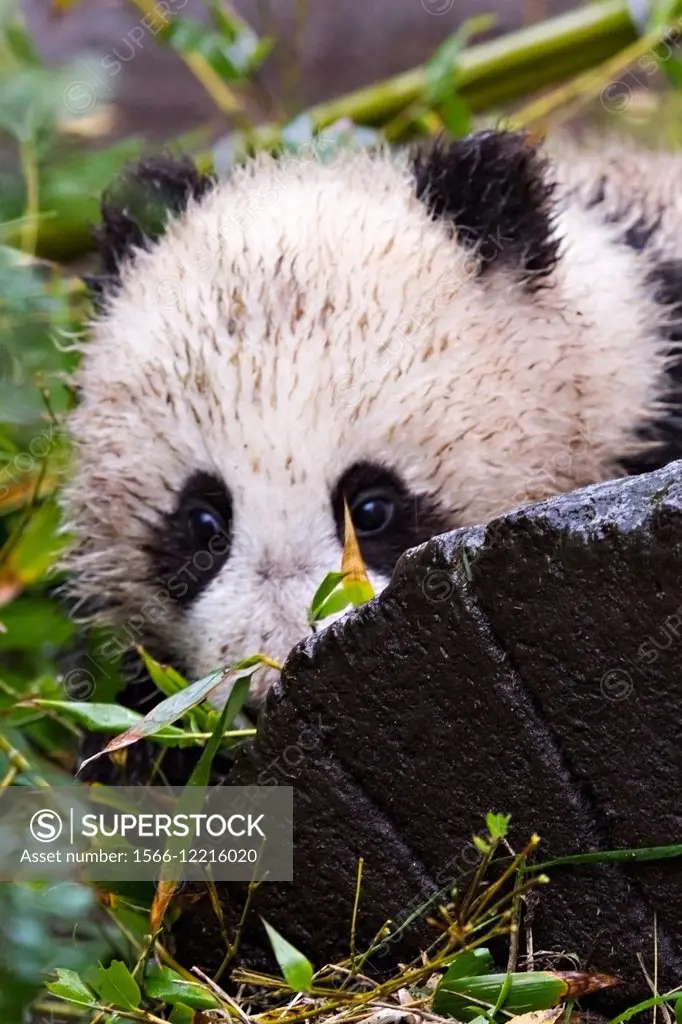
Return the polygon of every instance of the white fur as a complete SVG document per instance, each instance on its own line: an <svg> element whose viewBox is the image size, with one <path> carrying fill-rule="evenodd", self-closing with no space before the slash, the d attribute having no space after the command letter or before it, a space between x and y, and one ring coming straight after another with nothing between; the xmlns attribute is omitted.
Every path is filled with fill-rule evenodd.
<svg viewBox="0 0 682 1024"><path fill-rule="evenodd" d="M415 197L407 166L384 155L345 154L324 165L310 159L292 166L263 159L253 162L174 222L154 250L137 254L108 313L95 323L78 378L83 397L71 423L77 448L74 478L66 493L66 509L78 540L70 562L80 595L116 599L106 619L135 639L144 620L197 676L259 650L279 659L307 632L306 610L324 574L340 566L340 552L329 495L343 471L361 459L384 461L402 476L412 491L433 494L452 515L452 527L484 521L510 507L614 475L619 457L634 449L635 430L653 411L662 388L663 353L657 330L662 315L644 283L648 258L613 243L622 226L606 224L582 203L600 168L571 158L564 168L558 225L565 255L545 289L529 295L509 269L475 277L476 261ZM223 477L234 498L234 537L229 561L188 610L177 609L146 581L145 526L170 508L188 475L199 468ZM637 203L672 205L669 194L654 195L640 159ZM622 202L628 186L614 169L613 191Z"/></svg>

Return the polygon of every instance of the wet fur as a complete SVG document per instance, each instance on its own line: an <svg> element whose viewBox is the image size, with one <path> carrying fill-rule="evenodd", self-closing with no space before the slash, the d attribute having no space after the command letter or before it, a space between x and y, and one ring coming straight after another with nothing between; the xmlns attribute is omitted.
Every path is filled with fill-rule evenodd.
<svg viewBox="0 0 682 1024"><path fill-rule="evenodd" d="M67 562L76 596L101 621L168 654L193 677L261 649L280 659L308 630L306 612L317 584L340 564L341 546L332 506L339 480L355 464L372 464L395 471L416 508L416 528L403 536L404 547L436 532L486 520L512 507L621 473L654 467L679 454L677 349L682 308L680 160L663 154L559 152L555 164L516 134L483 133L416 157L341 153L330 161L258 158L217 185L185 162L147 161L128 172L127 188L105 197L99 238L104 272L94 283L100 307L76 382L82 400L70 423L76 447L75 471L64 498L67 520L77 539ZM164 527L194 472L226 482L234 512L229 554L214 578L187 602L174 600L152 551L167 544ZM149 227L140 215L145 194L154 199ZM379 590L390 577L389 565L371 574ZM159 226L158 204L171 211L168 223ZM261 697L272 678L264 674L255 692Z"/></svg>

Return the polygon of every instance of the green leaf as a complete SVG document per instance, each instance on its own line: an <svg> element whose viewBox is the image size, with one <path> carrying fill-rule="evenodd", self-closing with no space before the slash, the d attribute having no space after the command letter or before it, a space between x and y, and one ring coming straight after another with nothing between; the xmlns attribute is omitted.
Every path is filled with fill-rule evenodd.
<svg viewBox="0 0 682 1024"><path fill-rule="evenodd" d="M509 823L511 819L511 815L488 812L485 818L486 826L492 840L502 840L507 836Z"/></svg>
<svg viewBox="0 0 682 1024"><path fill-rule="evenodd" d="M230 23L223 17L221 27L222 31L191 18L176 17L158 33L160 38L180 54L194 53L200 54L217 74L225 81L237 81L247 78L262 62L272 46L272 40L260 40L252 31L245 31L233 19ZM235 31L227 31L229 23Z"/></svg>
<svg viewBox="0 0 682 1024"><path fill-rule="evenodd" d="M470 1022L481 1014L481 1007L494 1008L504 1000L504 1011L517 1015L537 1010L549 1009L574 996L583 995L618 984L618 979L608 975L580 972L530 972L480 975L475 977L460 977L456 961L441 980L434 996L433 1009L436 1014L454 1017L461 1021Z"/></svg>
<svg viewBox="0 0 682 1024"><path fill-rule="evenodd" d="M675 1017L676 1024L682 1024L682 996L680 996L675 1003L674 1009Z"/></svg>
<svg viewBox="0 0 682 1024"><path fill-rule="evenodd" d="M316 621L322 621L330 616L346 609L353 603L351 596L342 585L339 585L321 606L317 609L318 615Z"/></svg>
<svg viewBox="0 0 682 1024"><path fill-rule="evenodd" d="M248 693L251 680L251 675L238 677L235 683L213 732L203 751L199 760L189 779L188 786L209 786L211 769L214 758L221 744L224 732L228 729L244 705Z"/></svg>
<svg viewBox="0 0 682 1024"><path fill-rule="evenodd" d="M439 984L434 997L433 1006L434 1013L454 1017L463 1021L470 1021L481 1013L481 1006L494 1006L499 998L503 985L510 985L505 1009L516 1014L554 1007L567 995L567 985L565 981L550 972L531 972L512 974L489 974L463 978L456 970L452 977L450 968Z"/></svg>
<svg viewBox="0 0 682 1024"><path fill-rule="evenodd" d="M497 18L493 15L481 15L466 20L455 33L442 43L424 66L425 87L422 99L429 106L438 106L454 95L457 87L457 79L456 72L460 57L464 48L469 42L472 36L488 30L494 25Z"/></svg>
<svg viewBox="0 0 682 1024"><path fill-rule="evenodd" d="M125 732L111 741L99 752L82 762L80 771L89 763L106 753L121 749L155 734L181 717L206 699L219 686L236 672L251 669L255 670L264 661L264 657L259 654L243 660L230 668L216 671L156 705L147 715Z"/></svg>
<svg viewBox="0 0 682 1024"><path fill-rule="evenodd" d="M91 1005L97 1002L95 995L81 979L77 973L71 970L56 968L57 980L47 984L47 988L50 993L73 1003Z"/></svg>
<svg viewBox="0 0 682 1024"><path fill-rule="evenodd" d="M137 649L152 680L160 691L167 696L172 696L184 689L189 685L187 680L171 666L159 663L139 644Z"/></svg>
<svg viewBox="0 0 682 1024"><path fill-rule="evenodd" d="M198 982L191 982L184 979L169 967L159 967L155 965L145 979L144 986L146 994L150 997L171 1005L179 1003L195 1009L214 1009L220 1007L220 1001L204 986Z"/></svg>
<svg viewBox="0 0 682 1024"><path fill-rule="evenodd" d="M4 30L5 39L14 57L19 60L22 64L37 67L45 66L29 34L21 23L15 22L7 25Z"/></svg>
<svg viewBox="0 0 682 1024"><path fill-rule="evenodd" d="M36 698L27 702L28 706L49 708L57 711L91 731L102 733L120 733L141 722L143 716L139 713L117 704L81 702ZM182 729L170 726L160 729L155 735L156 740L182 740L185 734Z"/></svg>
<svg viewBox="0 0 682 1024"><path fill-rule="evenodd" d="M54 562L57 555L66 542L66 537L57 533L60 522L60 512L55 502L47 501L32 512L27 522L22 523L13 536L10 549L0 571L0 590L14 590L18 593L43 578Z"/></svg>
<svg viewBox="0 0 682 1024"><path fill-rule="evenodd" d="M652 31L660 30L671 24L682 15L682 4L681 0L655 0L649 22L649 30Z"/></svg>
<svg viewBox="0 0 682 1024"><path fill-rule="evenodd" d="M527 873L543 872L551 868L574 864L593 864L619 862L643 862L672 859L682 856L682 842L663 846L659 846L602 851L568 855L556 858L536 864L526 866L523 870Z"/></svg>
<svg viewBox="0 0 682 1024"><path fill-rule="evenodd" d="M374 589L369 579L354 579L347 577L342 581L341 587L350 604L354 606L361 606L371 600L375 595Z"/></svg>
<svg viewBox="0 0 682 1024"><path fill-rule="evenodd" d="M674 1002L676 1006L680 1000L679 992L672 992L659 996L655 996L630 1007L612 1019L608 1024L623 1024L644 1011L670 1002Z"/></svg>
<svg viewBox="0 0 682 1024"><path fill-rule="evenodd" d="M274 953L280 968L287 983L294 992L306 992L310 990L314 973L312 965L308 959L262 918Z"/></svg>
<svg viewBox="0 0 682 1024"><path fill-rule="evenodd" d="M193 1009L180 1003L176 1003L173 1007L171 1015L169 1019L171 1024L193 1024L195 1017Z"/></svg>
<svg viewBox="0 0 682 1024"><path fill-rule="evenodd" d="M309 621L314 623L320 619L320 612L326 601L336 589L344 577L344 572L331 572L326 575L314 594L310 608L309 617Z"/></svg>
<svg viewBox="0 0 682 1024"><path fill-rule="evenodd" d="M424 70L425 78L424 101L431 106L435 106L441 103L455 91L456 85L455 71L463 48L460 33L456 33L440 45L433 56L427 63Z"/></svg>
<svg viewBox="0 0 682 1024"><path fill-rule="evenodd" d="M489 843L481 836L477 835L473 835L472 840L477 850L483 854L489 853L491 848Z"/></svg>
<svg viewBox="0 0 682 1024"><path fill-rule="evenodd" d="M677 89L682 89L682 60L675 58L671 58L667 60L661 61L660 66L671 84Z"/></svg>
<svg viewBox="0 0 682 1024"><path fill-rule="evenodd" d="M442 102L438 107L438 114L449 132L456 138L460 138L469 134L472 129L472 120L469 108L465 101L458 94L454 94Z"/></svg>
<svg viewBox="0 0 682 1024"><path fill-rule="evenodd" d="M450 962L447 975L451 981L461 977L474 977L489 972L493 966L493 956L487 948L481 947L473 950L463 951L456 953Z"/></svg>
<svg viewBox="0 0 682 1024"><path fill-rule="evenodd" d="M141 1000L141 995L139 987L126 965L121 961L114 960L108 968L101 967L93 984L103 1001L123 1010L134 1010L138 1008Z"/></svg>

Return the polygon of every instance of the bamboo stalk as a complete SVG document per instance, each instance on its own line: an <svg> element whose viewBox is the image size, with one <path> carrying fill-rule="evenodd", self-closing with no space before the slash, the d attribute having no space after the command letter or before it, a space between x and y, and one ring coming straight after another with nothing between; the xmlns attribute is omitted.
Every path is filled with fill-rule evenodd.
<svg viewBox="0 0 682 1024"><path fill-rule="evenodd" d="M602 0L556 18L529 26L495 40L469 47L461 56L456 73L460 93L475 113L514 100L565 80L609 59L636 40L637 33L630 17L626 0ZM425 82L425 68L419 67L387 80L312 107L305 113L315 131L319 131L344 118L361 125L377 126L386 122L421 97ZM91 247L90 225L75 206L68 216L42 217L38 227L37 251L39 255L59 260L67 236L70 257ZM248 148L275 148L281 139L281 126L269 123L243 135ZM9 229L4 237L5 244L20 246L20 231ZM198 158L202 163L210 162L210 154L200 154ZM101 191L109 181L101 181Z"/></svg>
<svg viewBox="0 0 682 1024"><path fill-rule="evenodd" d="M498 103L509 102L528 93L553 84L570 74L577 74L610 57L635 40L637 35L625 0L604 0L539 24L533 25L486 43L470 46L461 56L457 70L458 91L475 113ZM420 97L425 86L425 68L419 67L387 80L310 108L305 114L316 131L345 118L370 126L380 125ZM254 131L254 140L261 148L275 145L279 136L279 126L265 125Z"/></svg>

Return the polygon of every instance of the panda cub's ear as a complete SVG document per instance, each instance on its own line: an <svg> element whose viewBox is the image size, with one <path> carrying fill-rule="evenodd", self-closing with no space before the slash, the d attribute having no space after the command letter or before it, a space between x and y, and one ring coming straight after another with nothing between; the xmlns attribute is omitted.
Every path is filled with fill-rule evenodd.
<svg viewBox="0 0 682 1024"><path fill-rule="evenodd" d="M448 144L438 143L430 151L415 154L413 165L416 192L434 219L445 219L451 222L460 243L480 254L480 274L500 265L519 270L529 286L548 276L557 264L559 243L554 230L554 183L549 176L549 163L532 144L526 134L503 131L483 131Z"/></svg>
<svg viewBox="0 0 682 1024"><path fill-rule="evenodd" d="M115 291L119 284L122 264L134 257L136 249L147 248L163 234L169 218L182 213L192 199L199 199L213 187L215 179L200 172L191 158L185 155L175 158L164 154L142 160L127 167L104 194L101 203L101 225L93 231L101 262L101 275L89 277L86 281L98 300L108 292Z"/></svg>

